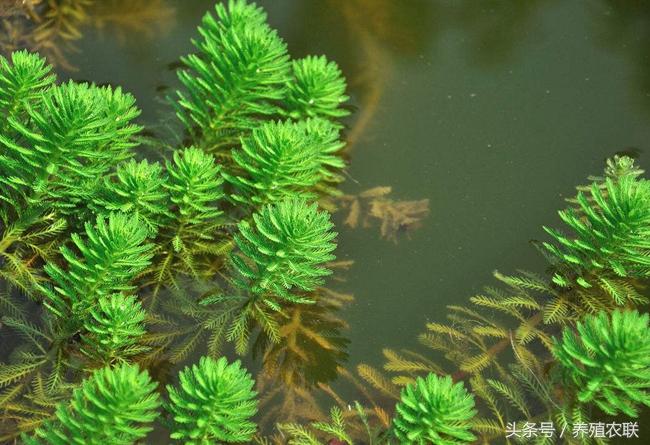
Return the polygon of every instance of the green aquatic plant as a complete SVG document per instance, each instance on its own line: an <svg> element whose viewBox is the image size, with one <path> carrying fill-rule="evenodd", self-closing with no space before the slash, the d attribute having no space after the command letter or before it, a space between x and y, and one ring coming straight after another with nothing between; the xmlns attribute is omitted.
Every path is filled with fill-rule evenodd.
<svg viewBox="0 0 650 445"><path fill-rule="evenodd" d="M198 52L181 59L188 69L179 72L179 78L186 91L178 93L177 115L199 144L210 151L236 143L240 135L258 125L260 116L276 115L279 109L276 103L284 97L284 85L289 81L290 67L286 44L266 22L266 14L260 7L242 0L229 0L227 7L218 3L215 9L216 17L210 13L206 14L199 29L201 39L193 42Z"/></svg>
<svg viewBox="0 0 650 445"><path fill-rule="evenodd" d="M197 148L192 147L174 151L171 161L166 161L165 168L166 178L162 184L164 188L156 193L165 193L165 214L157 219L158 235L155 240L157 246L151 266L143 273L142 286L151 288L150 303L154 307L159 293L164 287L178 287L178 276L190 276L194 278L210 278L215 272L211 262L228 251L230 243L223 235L222 228L225 222L220 205L224 194L222 188L223 180L220 174L220 167L212 156Z"/></svg>
<svg viewBox="0 0 650 445"><path fill-rule="evenodd" d="M342 178L341 139L346 83L337 65L322 57L308 57L291 64L285 43L267 23L264 10L243 0L232 0L204 17L195 46L198 52L183 59L186 69L179 74L183 89L177 96L176 111L195 146L177 149L160 162L133 159L141 127L135 123L140 112L133 97L120 89L70 81L56 85L51 66L36 54L16 51L8 60L0 57L0 112L7 118L0 125L0 304L4 312L0 329L18 334L21 340L7 344L8 356L0 365L0 441L15 440L20 434L30 444L94 443L133 443L141 441L150 429L158 402L150 378L137 367L165 361L179 363L209 333L207 351L215 357L223 337L235 341L239 353L245 348L251 331L259 326L273 344L287 325L284 312L311 317L293 337L305 336L327 354L346 342L337 332L317 332L317 328L336 329L344 322L320 320L318 310L301 310L321 289L335 246L330 215L308 201L338 194L334 187ZM238 365L206 358L182 372L179 387L168 386L171 438L186 443L249 442L257 429L251 419L257 408L252 378ZM70 33L66 41L79 39L77 24L88 19L91 0L43 3L33 17L44 14L34 41L51 53L63 55L45 41L58 31ZM293 373L309 368L316 375L314 358L299 357L301 348L294 348ZM346 353L338 349L332 354L328 380ZM188 318L197 322L189 326L179 324ZM187 342L176 341L187 332Z"/></svg>
<svg viewBox="0 0 650 445"><path fill-rule="evenodd" d="M44 304L60 321L74 331L87 319L89 312L97 303L100 297L119 292L131 292L134 288L132 281L138 272L144 270L150 263L152 255L152 245L147 242L148 230L137 217L113 212L108 217L98 216L95 225L85 223L86 240L78 234L72 234L72 240L79 254L67 246L61 246L61 254L67 263L67 269L53 263L46 264L44 268L54 285L41 285L40 290L44 296Z"/></svg>
<svg viewBox="0 0 650 445"><path fill-rule="evenodd" d="M403 444L422 444L431 443L445 445L469 443L473 442L476 438L470 431L472 418L476 415L474 397L468 393L462 382L454 383L450 376L440 377L430 373L426 378L418 378L415 382L408 385L402 390L400 401L396 406L396 414L393 421L395 437Z"/></svg>
<svg viewBox="0 0 650 445"><path fill-rule="evenodd" d="M31 431L51 416L57 402L68 399L70 394L68 356L64 346L70 337L58 330L53 318L45 315L39 325L29 321L27 308L18 301L10 301L2 306L6 311L1 319L4 336L9 331L23 340L20 346L0 363L0 408L3 413L4 422L0 423L0 441L9 440L24 431Z"/></svg>
<svg viewBox="0 0 650 445"><path fill-rule="evenodd" d="M9 127L8 137L0 133L0 143L3 147L3 155L0 170L4 178L0 192L3 200L11 204L19 214L22 208L33 206L47 206L70 217L83 209L90 200L99 180L118 162L130 156L129 149L134 146L133 137L141 128L131 122L139 113L132 95L123 93L121 89L101 88L92 85L70 82L45 90L36 105L26 109L26 120L9 117L7 123Z"/></svg>
<svg viewBox="0 0 650 445"><path fill-rule="evenodd" d="M107 296L100 296L95 306L91 308L89 316L84 322L84 329L87 333L82 335L83 345L80 350L97 363L108 364L117 361L124 361L137 354L146 351L145 347L138 345L138 341L145 333L144 322L146 315L139 301L133 296L124 296L120 294L114 294Z"/></svg>
<svg viewBox="0 0 650 445"><path fill-rule="evenodd" d="M233 201L255 207L293 197L302 197L306 199L314 199L317 195L315 188L320 183L336 178L331 169L341 169L345 165L336 153L345 145L339 141L339 130L329 121L318 119L298 122L269 122L252 131L251 135L242 139L241 148L232 151L232 158L241 174L235 175L224 173L224 177L233 185L236 191L232 196Z"/></svg>
<svg viewBox="0 0 650 445"><path fill-rule="evenodd" d="M324 265L335 258L331 252L337 247L333 241L336 236L329 214L317 210L317 205L309 205L302 199L289 199L273 205L264 206L259 212L254 214L252 223L245 220L238 224L239 233L235 235L237 251L230 256L235 274L233 281L235 289L244 296L244 306L234 319L227 336L235 341L240 352L245 350L248 340L251 319L256 320L273 341L278 341L278 326L268 314L268 310L280 311L285 303L308 303L312 302L306 294L322 283L323 278L332 272Z"/></svg>
<svg viewBox="0 0 650 445"><path fill-rule="evenodd" d="M569 328L565 328L560 339L555 341L553 352L571 385L577 393L578 400L582 403L593 402L606 413L615 415L621 412L631 417L638 417L638 405L650 406L650 395L647 391L650 387L650 330L648 313L640 314L635 310L631 311L616 310L610 314L602 312L594 316L589 316L577 323L577 333Z"/></svg>
<svg viewBox="0 0 650 445"><path fill-rule="evenodd" d="M257 410L256 393L253 389L254 381L245 369L241 368L239 361L229 364L225 358L214 360L208 357L202 357L198 363L181 371L179 375L180 383L179 387L167 386L170 402L165 406L173 418L171 438L189 445L205 445L217 443L241 443L250 441L256 430L256 425L250 420Z"/></svg>
<svg viewBox="0 0 650 445"><path fill-rule="evenodd" d="M233 341L239 354L246 350L251 332L259 328L264 373L260 380L268 414L283 409L320 419L309 426L290 424L283 429L295 444L335 440L351 444L368 431L368 443L379 443L392 434L401 443L461 443L502 439L508 417L554 418L560 426L588 422L590 408L636 416L639 406L647 403L648 376L643 355L648 316L610 314L617 305L639 305L650 268L647 258L648 182L628 157L609 160L605 174L560 214L571 235L547 228L552 239L543 249L550 262L550 279L523 272L511 276L495 273L502 288L489 288L471 299L471 306L450 306L449 323L429 323L420 341L453 363L452 380L440 364L418 352L385 350L387 378L366 365L358 371L397 404L392 428L384 404L353 410L326 383L337 374L344 375L345 341L337 330L345 323L322 310L323 279L331 273L335 235L329 215L317 207L334 208L343 166L340 118L346 117L346 83L337 65L320 56L290 61L285 43L268 25L262 9L243 0L232 0L204 17L195 53L184 58L175 108L193 147L181 145L162 163L131 160L140 127L134 123L139 113L132 96L118 89L72 82L56 85L50 67L38 56L22 52L0 60L0 135L0 258L2 334L9 330L21 336L0 366L0 442L38 428L27 444L143 442L157 413L155 383L133 363L159 370L151 363L179 363L203 345L216 358L223 338ZM257 404L251 376L238 364L206 357L181 371L179 385L168 385L167 422L173 440L185 443L227 443L252 441ZM388 238L415 225L426 212L427 203L388 200L386 188L375 188L347 200L349 226L375 218ZM49 9L83 19L90 0L49 2ZM328 422L309 386L313 384L338 402ZM371 433L365 415L374 411L385 435ZM56 27L56 16L48 16L41 33ZM74 28L60 23L71 41L79 37ZM269 386L290 387L284 396ZM503 351L512 351L509 367ZM562 340L552 338L563 327ZM23 293L34 301L20 302Z"/></svg>
<svg viewBox="0 0 650 445"><path fill-rule="evenodd" d="M42 58L26 51L16 51L11 54L10 61L0 55L0 110L6 121L20 116L19 111L26 111L26 105L32 104L39 100L43 91L52 85L55 79L55 75L51 73L52 67ZM4 121L1 128L8 124Z"/></svg>
<svg viewBox="0 0 650 445"><path fill-rule="evenodd" d="M650 234L650 182L626 174L615 180L608 178L604 181L604 189L595 184L591 188L591 201L581 191L576 198L580 213L572 208L560 212L560 217L574 232L575 236L567 236L557 230L545 228L558 244L544 243L545 247L557 261L559 270L553 275L553 281L560 286L570 286L573 282L586 289L597 286L606 291L617 304L624 304L629 300L643 301L643 299L624 279L641 279L650 277L650 252L647 239Z"/></svg>
<svg viewBox="0 0 650 445"><path fill-rule="evenodd" d="M102 444L131 445L143 438L152 430L151 424L157 416L156 411L160 404L158 393L155 391L157 384L153 382L146 371L140 371L136 365L123 364L113 368L107 367L96 371L73 392L71 402L57 406L55 420L49 421L35 431L32 437L22 436L26 445L98 445Z"/></svg>
<svg viewBox="0 0 650 445"><path fill-rule="evenodd" d="M138 162L132 159L118 165L113 178L106 177L103 185L93 199L92 207L95 212L107 214L113 212L134 213L150 230L152 235L156 234L158 228L168 214L168 205L169 197L166 189L167 179L161 166L158 162L150 163L146 160Z"/></svg>
<svg viewBox="0 0 650 445"><path fill-rule="evenodd" d="M223 212L219 209L218 204L223 195L222 186L223 180L220 175L220 168L213 157L194 147L174 152L172 163L168 161L166 165L169 178L166 187L170 196L171 201L174 206L174 222L177 226L177 231L174 235L172 242L176 251L187 249L194 244L213 240L213 236L222 220L221 216Z"/></svg>
<svg viewBox="0 0 650 445"><path fill-rule="evenodd" d="M291 291L295 289L306 292L312 291L323 282L321 278L332 273L322 265L336 258L331 253L337 246L332 242L337 234L331 230L333 226L329 213L318 211L317 204L310 205L299 199L292 199L263 207L260 212L253 215L253 224L243 220L238 226L240 232L235 235L235 242L241 254L234 254L231 258L239 277L237 282L239 289L249 289L253 294L260 295L270 294L278 298L300 303L306 301L300 298L295 298ZM276 309L281 309L270 301L265 303Z"/></svg>
<svg viewBox="0 0 650 445"><path fill-rule="evenodd" d="M384 370L392 375L388 378L380 371L367 365L357 368L361 377L384 394L395 399L399 387L411 384L428 373L451 374L454 380L467 379L480 413L472 422L472 429L486 441L502 438L508 421L516 413L524 419L543 417L555 419L559 429L590 421L589 403L576 403L569 395L573 391L549 371L555 361L553 337L559 327L571 326L590 314L615 311L617 301L603 283L615 281L627 305L640 304L645 274L644 246L645 196L649 181L639 176L631 160L619 158L608 163L605 177L597 180L590 188L594 193L594 199L579 198L582 205L566 212L569 227L576 226L576 237L557 238L557 254L548 254L548 248L541 249L550 263L549 278L522 271L514 275L494 274L501 287L491 286L470 299L470 305L450 305L446 323L430 322L419 340L422 345L441 354L453 367L448 369L439 361L413 350L385 350ZM559 255L574 247L584 261L583 270ZM592 438L565 438L568 443L588 443ZM625 264L626 273L620 276L615 273L616 264ZM577 281L581 275L593 286L582 286ZM557 283L557 275L567 276L567 283ZM644 386L643 378L636 383ZM586 247L592 242L593 251Z"/></svg>
<svg viewBox="0 0 650 445"><path fill-rule="evenodd" d="M292 70L293 78L288 84L288 89L284 102L289 116L295 119L304 119L312 117L318 117L336 119L347 116L350 112L341 106L349 99L346 93L346 82L337 64L327 60L326 56L309 56L292 62Z"/></svg>

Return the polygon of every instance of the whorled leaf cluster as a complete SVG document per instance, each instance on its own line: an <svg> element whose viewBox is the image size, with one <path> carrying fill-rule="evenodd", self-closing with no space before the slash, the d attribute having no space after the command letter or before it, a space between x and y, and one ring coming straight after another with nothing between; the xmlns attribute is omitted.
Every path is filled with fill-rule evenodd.
<svg viewBox="0 0 650 445"><path fill-rule="evenodd" d="M20 51L0 60L0 230L1 305L6 308L0 328L20 335L24 341L8 345L9 354L0 367L0 409L4 414L0 429L0 441L21 435L31 443L134 443L149 432L159 401L145 369L162 360L182 361L208 335L207 351L214 356L222 339L233 340L241 353L250 334L259 327L277 343L285 309L315 301L311 297L327 275L335 244L329 215L313 203L322 196L335 194L334 185L341 180L341 123L335 120L345 116L345 80L336 65L322 57L305 59L292 65L285 42L267 23L263 9L242 0L216 5L216 16L207 13L195 42L198 52L183 59L186 68L179 75L183 89L176 94L175 107L186 132L189 147L179 146L162 162L134 159L140 130L134 97L120 89L76 82L56 83L51 67L37 54ZM170 438L187 443L248 441L257 430L251 419L256 407L251 379L239 366L206 357L180 374L180 387L167 385ZM191 331L179 324L184 316L199 319ZM190 294L194 284L209 289L204 294Z"/></svg>

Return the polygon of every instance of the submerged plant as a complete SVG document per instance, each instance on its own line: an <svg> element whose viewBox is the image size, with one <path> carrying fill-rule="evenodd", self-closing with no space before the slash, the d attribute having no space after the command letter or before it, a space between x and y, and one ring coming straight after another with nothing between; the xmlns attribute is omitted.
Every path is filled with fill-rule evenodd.
<svg viewBox="0 0 650 445"><path fill-rule="evenodd" d="M104 183L100 188L92 203L93 210L98 213L122 212L135 214L150 230L152 235L156 234L158 228L168 215L168 195L165 187L167 180L160 163L150 163L146 160L138 162L132 159L117 166L114 178L105 178Z"/></svg>
<svg viewBox="0 0 650 445"><path fill-rule="evenodd" d="M597 286L607 292L617 304L624 304L629 300L644 300L630 286L625 284L621 279L629 278L633 279L650 277L650 247L647 242L650 232L650 182L638 179L633 175L626 174L616 179L606 178L603 189L596 184L591 187L591 201L580 191L576 199L580 213L572 208L560 212L560 217L575 232L575 237L567 236L556 230L546 228L547 232L558 242L557 246L547 243L543 244L560 263L560 268L553 277L553 281L560 286L568 286L574 282L586 289Z"/></svg>
<svg viewBox="0 0 650 445"><path fill-rule="evenodd" d="M18 212L25 207L46 205L70 216L83 209L90 200L100 178L121 160L130 156L129 149L135 145L132 138L141 128L131 122L139 113L133 97L120 89L100 88L92 85L69 82L44 91L36 105L25 109L28 126L23 119L11 117L7 119L9 137L0 134L0 142L3 146L3 161L0 165L0 171L5 179L0 190L2 199L15 207Z"/></svg>
<svg viewBox="0 0 650 445"><path fill-rule="evenodd" d="M239 232L234 238L239 251L230 257L235 271L234 285L237 291L245 295L245 306L235 318L228 334L229 338L236 341L239 351L245 350L250 329L249 324L251 318L257 321L273 341L278 341L278 326L268 314L268 310L281 311L283 303L311 303L307 293L313 291L331 271L325 267L325 263L335 258L331 252L337 247L333 240L336 236L328 213L318 211L316 205L308 205L304 200L290 199L271 205L264 206L261 211L253 215L253 223L244 220L238 224Z"/></svg>
<svg viewBox="0 0 650 445"><path fill-rule="evenodd" d="M472 418L477 414L474 408L474 397L467 392L462 382L454 383L450 376L440 377L430 373L426 378L418 378L415 382L408 385L402 390L400 401L396 406L396 414L393 421L394 426L393 432L401 444L422 444L431 443L445 445L469 443L473 442L476 438L470 431Z"/></svg>
<svg viewBox="0 0 650 445"><path fill-rule="evenodd" d="M253 224L243 220L238 226L239 232L234 238L241 254L232 255L233 264L240 277L237 282L239 289L248 289L255 295L269 295L294 302L307 302L290 291L295 290L306 292L312 291L323 282L321 278L331 273L323 264L336 258L330 253L337 247L333 241L337 234L331 230L333 226L329 214L318 210L315 204L310 205L299 199L292 199L263 207L260 212L253 215ZM281 309L270 300L266 304L277 309Z"/></svg>
<svg viewBox="0 0 650 445"><path fill-rule="evenodd" d="M310 117L340 118L349 115L349 112L341 106L349 99L346 95L346 81L336 63L327 60L325 56L309 56L303 59L292 61L292 67L293 79L289 82L285 102L288 115L295 119L302 119Z"/></svg>
<svg viewBox="0 0 650 445"><path fill-rule="evenodd" d="M632 417L638 417L638 405L650 406L650 342L650 334L649 317L647 313L642 315L635 311L627 311L617 310L609 314L602 312L595 316L589 316L577 324L577 334L568 328L564 329L562 337L554 343L553 352L570 383L577 393L578 400L582 403L592 402L608 414L615 415L621 412Z"/></svg>
<svg viewBox="0 0 650 445"><path fill-rule="evenodd" d="M55 75L51 73L52 67L42 58L26 51L18 51L12 53L9 61L0 55L0 108L6 120L17 117L21 111L25 111L25 105L32 104L41 98L42 91L52 85L55 79ZM3 122L3 128L7 127L7 122Z"/></svg>
<svg viewBox="0 0 650 445"><path fill-rule="evenodd" d="M172 159L165 163L166 176L158 193L162 196L160 211L165 213L157 219L156 251L151 266L144 271L142 279L142 287L151 287L150 306L155 307L159 292L165 287L177 288L179 276L188 276L193 278L208 279L216 272L210 263L229 251L230 239L219 239L224 235L221 229L225 222L220 205L224 194L222 188L223 179L220 174L220 167L215 161L214 157L194 147L174 151Z"/></svg>
<svg viewBox="0 0 650 445"><path fill-rule="evenodd" d="M186 445L205 445L217 443L236 443L249 442L256 430L256 425L250 420L257 410L256 392L252 390L254 383L250 375L241 367L239 361L229 364L224 357L214 360L208 357L202 357L198 364L185 368L179 375L180 387L167 386L170 400L166 407L173 419L171 439L182 440Z"/></svg>
<svg viewBox="0 0 650 445"><path fill-rule="evenodd" d="M255 207L289 198L302 197L306 199L314 199L317 195L315 188L319 183L338 178L332 169L340 169L345 165L336 153L345 145L339 141L339 130L329 121L318 119L296 122L291 121L279 122L269 122L252 131L251 135L242 139L241 148L233 151L232 157L241 174L233 175L224 173L224 177L234 186L236 192L232 197L234 201Z"/></svg>
<svg viewBox="0 0 650 445"><path fill-rule="evenodd" d="M114 368L105 368L95 371L91 377L83 382L81 386L73 392L72 399L68 404L60 404L57 408L55 420L49 421L35 431L33 437L22 437L26 445L131 445L143 438L152 429L151 424L157 416L156 410L160 404L155 382L152 382L146 371L141 371L134 365L123 364Z"/></svg>
<svg viewBox="0 0 650 445"><path fill-rule="evenodd" d="M472 428L485 442L502 439L508 421L515 413L525 419L552 418L559 429L570 429L575 424L590 423L590 408L598 399L599 379L615 368L607 365L603 375L594 370L594 381L584 377L578 390L570 379L558 379L556 373L549 371L558 360L554 355L557 326L568 327L600 312L610 314L619 303L630 306L644 302L642 291L647 274L645 242L648 180L641 177L629 158L617 158L608 163L606 175L591 186L592 200L579 193L578 206L562 213L564 221L574 230L574 235L561 235L559 231L549 230L557 244L546 243L542 251L550 263L550 279L523 270L514 275L494 274L501 287L486 287L484 291L470 299L471 305L450 305L447 323L430 322L419 340L422 345L443 355L454 367L448 371L440 362L418 352L385 350L385 370L394 374L388 379L378 370L366 365L359 366L359 375L384 394L394 398L400 386L410 385L428 373L451 374L454 380L467 378L481 414L471 421ZM613 340L612 349L603 349L604 338L594 334L593 338L602 338L593 344L600 354L626 355L623 342ZM640 391L648 386L649 378L640 371L639 379L631 383L622 379L618 382ZM596 439L589 437L564 437L567 443L591 443ZM587 386L591 382L597 397L589 399ZM582 357L593 360L590 343ZM575 400L572 395L582 391L586 401ZM503 354L512 351L511 364ZM623 397L610 388L613 397ZM617 338L613 333L608 335L608 340ZM638 393L635 404L641 401ZM585 366L576 361L576 367Z"/></svg>
<svg viewBox="0 0 650 445"><path fill-rule="evenodd" d="M240 135L257 126L260 116L271 116L279 112L276 103L284 97L284 86L289 79L290 64L286 45L273 29L267 25L265 12L259 7L244 0L229 0L227 7L218 3L215 9L216 17L210 13L206 14L199 29L202 39L192 42L199 52L181 59L188 69L180 72L179 77L187 92L178 92L177 113L179 118L202 147L211 151L237 142Z"/></svg>
<svg viewBox="0 0 650 445"><path fill-rule="evenodd" d="M113 294L109 296L101 296L98 300L96 305L90 309L90 315L84 323L84 329L88 333L82 336L84 344L81 349L83 353L101 363L110 363L116 361L124 361L133 356L146 350L143 346L137 345L138 341L145 333L144 322L146 315L139 301L133 296L124 296L120 294Z"/></svg>
<svg viewBox="0 0 650 445"><path fill-rule="evenodd" d="M330 412L331 422L313 422L311 425L313 429L331 436L340 442L352 445L354 442L346 430L346 423L344 419L343 412L337 407L333 407ZM300 425L294 424L280 424L278 427L289 436L288 445L321 445L322 443L315 435L306 428Z"/></svg>
<svg viewBox="0 0 650 445"><path fill-rule="evenodd" d="M90 311L97 303L100 297L119 292L129 292L133 290L132 281L136 274L148 265L152 255L151 250L152 246L146 242L148 233L146 228L137 218L113 212L107 219L98 215L96 225L86 223L85 228L86 241L79 234L72 235L72 239L80 255L67 246L61 247L61 254L68 264L67 270L56 264L48 263L44 268L55 286L41 286L40 290L45 296L44 305L74 332L86 319Z"/></svg>

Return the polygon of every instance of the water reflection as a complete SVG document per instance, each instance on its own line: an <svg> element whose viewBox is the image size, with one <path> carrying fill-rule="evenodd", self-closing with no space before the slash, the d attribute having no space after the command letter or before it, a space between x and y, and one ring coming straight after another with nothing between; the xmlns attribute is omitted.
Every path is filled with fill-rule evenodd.
<svg viewBox="0 0 650 445"><path fill-rule="evenodd" d="M0 53L6 54L19 49L27 49L39 52L46 57L50 63L67 71L73 71L77 68L70 61L70 55L78 50L76 43L80 41L89 28L94 28L100 31L110 28L109 34L124 43L135 36L139 38L152 39L169 29L174 17L174 10L167 0L43 0L14 1L4 0L8 5L0 6L0 17L5 17L0 23Z"/></svg>

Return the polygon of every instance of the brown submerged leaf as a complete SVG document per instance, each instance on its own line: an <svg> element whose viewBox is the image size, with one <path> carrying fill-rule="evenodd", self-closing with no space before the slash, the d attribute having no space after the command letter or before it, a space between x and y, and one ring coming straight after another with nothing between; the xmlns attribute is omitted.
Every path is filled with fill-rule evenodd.
<svg viewBox="0 0 650 445"><path fill-rule="evenodd" d="M399 235L419 228L423 219L429 214L429 200L427 199L409 201L405 200L394 200L389 197L392 192L392 188L387 186L378 186L362 192L357 195L347 195L340 198L342 207L346 209L348 213L343 223L352 228L356 228L360 225L366 228L371 227L375 224L379 224L381 237L396 243Z"/></svg>

